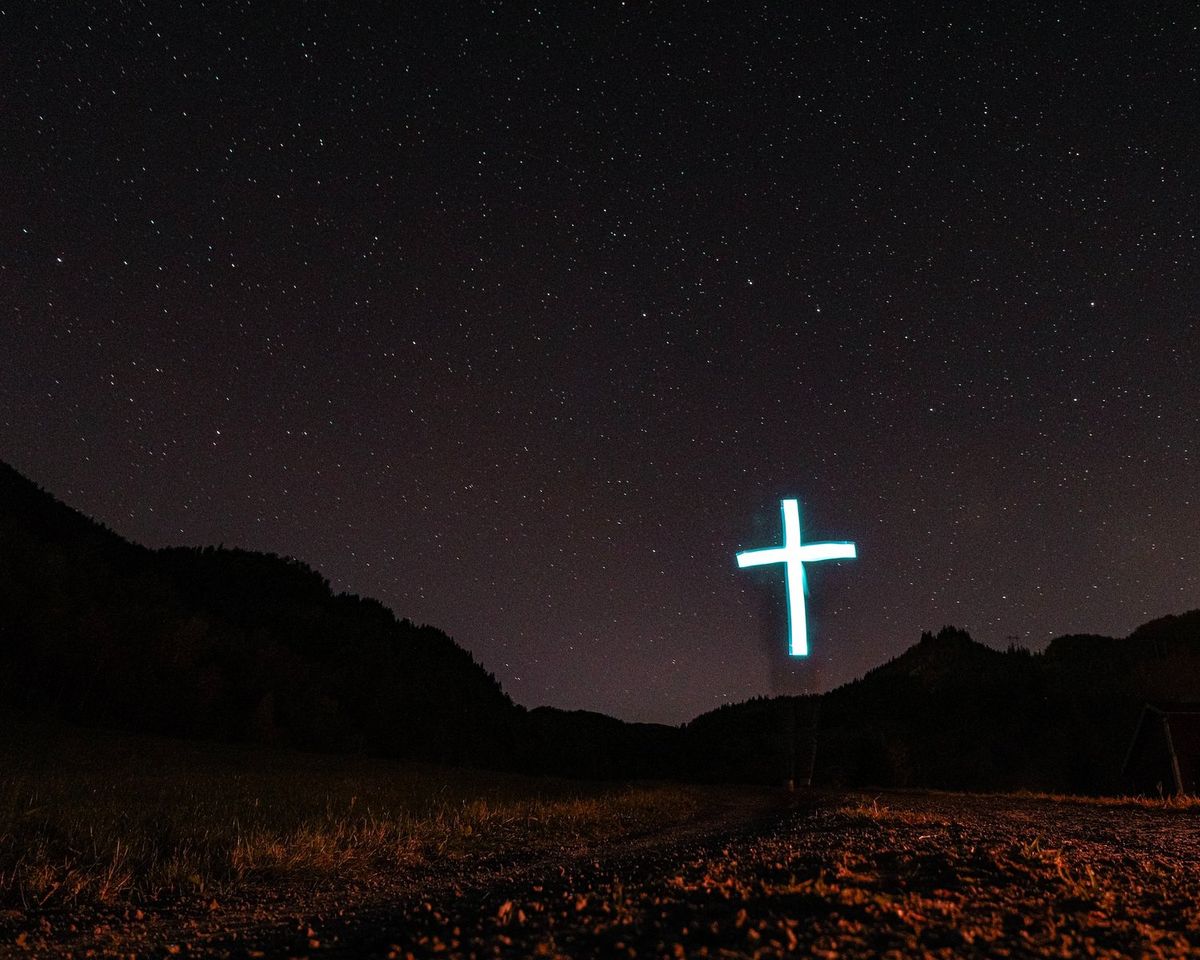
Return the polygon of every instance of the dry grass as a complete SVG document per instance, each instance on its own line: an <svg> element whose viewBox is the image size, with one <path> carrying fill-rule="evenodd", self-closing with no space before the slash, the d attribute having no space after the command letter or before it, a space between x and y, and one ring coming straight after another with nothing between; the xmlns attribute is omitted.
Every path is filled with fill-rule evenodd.
<svg viewBox="0 0 1200 960"><path fill-rule="evenodd" d="M1133 809L1146 811L1185 812L1200 810L1200 796L1180 796L1160 798L1137 796L1102 797L1022 791L1007 793L965 793L942 791L903 791L895 790L882 794L896 802L892 803L881 802L880 797L855 796L850 803L839 805L834 812L848 822L857 824L930 825L945 824L954 818L927 811L913 809L904 801L916 797L941 798L952 804L959 798L972 798L977 800L1022 801L1102 809Z"/></svg>
<svg viewBox="0 0 1200 960"><path fill-rule="evenodd" d="M895 808L887 804L880 804L878 796L868 801L864 798L853 803L840 806L833 810L834 814L852 823L884 823L893 822L913 825L945 822L944 818L922 811Z"/></svg>
<svg viewBox="0 0 1200 960"><path fill-rule="evenodd" d="M56 734L34 727L17 727L0 750L0 901L20 907L162 901L182 896L219 894L259 880L322 879L369 883L436 860L521 851L579 848L592 838L648 829L686 817L694 802L686 790L666 787L618 788L483 772L350 758L327 757L60 730Z"/></svg>
<svg viewBox="0 0 1200 960"><path fill-rule="evenodd" d="M854 803L838 807L834 812L838 815L852 821L863 822L879 822L890 818L893 814L888 805L881 805L876 797L868 801L864 799Z"/></svg>
<svg viewBox="0 0 1200 960"><path fill-rule="evenodd" d="M1192 795L1181 795L1162 797L1130 796L1090 796L1019 791L1012 794L1003 795L1023 799L1040 800L1100 807L1131 808L1150 810L1181 811L1189 811L1200 810L1200 796Z"/></svg>
<svg viewBox="0 0 1200 960"><path fill-rule="evenodd" d="M1155 811L1189 811L1200 810L1200 795L1182 795L1159 797L1152 797L1141 795L1118 795L1102 796L1025 790L1001 791L963 791L923 788L891 788L884 791L882 795L924 797L943 797L951 799L961 797L990 798L1006 800L1017 799L1104 808L1122 808Z"/></svg>

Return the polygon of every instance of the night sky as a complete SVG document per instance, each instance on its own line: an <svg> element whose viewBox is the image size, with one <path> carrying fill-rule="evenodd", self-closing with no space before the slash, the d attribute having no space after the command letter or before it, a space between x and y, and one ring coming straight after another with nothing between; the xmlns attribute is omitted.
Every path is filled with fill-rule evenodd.
<svg viewBox="0 0 1200 960"><path fill-rule="evenodd" d="M627 719L675 722L752 695L830 688L905 650L924 630L959 624L985 643L1041 645L1062 632L1125 633L1146 620L1200 606L1200 13L1085 5L796 5L187 3L0 4L0 456L72 505L141 543L239 546L303 558L333 582L451 633L522 703L602 710ZM738 571L735 551L778 544L783 496L800 498L806 538L856 540L858 560L809 566L812 660L788 666L782 568Z"/></svg>

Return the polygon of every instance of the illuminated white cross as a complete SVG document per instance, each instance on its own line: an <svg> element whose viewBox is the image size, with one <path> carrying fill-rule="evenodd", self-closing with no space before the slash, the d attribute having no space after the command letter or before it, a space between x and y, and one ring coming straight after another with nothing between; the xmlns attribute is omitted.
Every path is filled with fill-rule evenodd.
<svg viewBox="0 0 1200 960"><path fill-rule="evenodd" d="M789 651L792 656L804 656L809 655L805 604L806 582L803 563L823 560L856 558L856 545L851 542L830 542L802 545L798 501L793 498L781 501L783 518L784 542L782 547L740 552L736 556L739 568L784 562L787 588L790 630Z"/></svg>

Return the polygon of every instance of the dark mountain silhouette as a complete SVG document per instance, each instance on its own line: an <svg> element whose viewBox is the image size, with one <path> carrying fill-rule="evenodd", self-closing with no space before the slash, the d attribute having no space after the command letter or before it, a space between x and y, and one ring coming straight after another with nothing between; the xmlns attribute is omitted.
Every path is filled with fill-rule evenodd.
<svg viewBox="0 0 1200 960"><path fill-rule="evenodd" d="M232 740L260 740L319 750L361 750L396 756L465 763L514 764L517 760L517 729L521 712L470 655L439 630L398 619L377 601L333 592L320 575L302 563L267 554L213 548L149 550L129 542L63 504L6 465L0 464L0 701L21 713L177 736Z"/></svg>
<svg viewBox="0 0 1200 960"><path fill-rule="evenodd" d="M987 789L1027 788L1079 792L1111 792L1119 789L1121 768L1143 706L1146 701L1200 699L1200 614L1199 610L1146 623L1125 639L1091 636L1058 637L1039 655L1016 647L1003 653L973 641L966 633L947 626L863 677L821 696L760 699L723 708L697 718L684 729L689 772L697 777L765 782L786 778L796 756L804 766L816 738L815 782L832 784Z"/></svg>
<svg viewBox="0 0 1200 960"><path fill-rule="evenodd" d="M680 729L666 725L627 722L602 714L583 710L569 711L547 707L530 710L524 730L525 769L588 779L660 779L679 775L682 770L679 757Z"/></svg>
<svg viewBox="0 0 1200 960"><path fill-rule="evenodd" d="M759 698L704 714L681 728L628 723L593 712L520 708L473 658L440 630L399 619L377 601L332 592L327 581L300 561L234 549L144 549L70 508L0 462L0 708L26 715L182 737L273 742L311 750L348 751L596 778L643 777L774 783L807 776L811 765L817 783L986 789L1029 788L1092 792L1112 790L1145 701L1200 701L1200 611L1152 621L1125 638L1061 636L1038 655L1022 649L993 650L952 627L924 636L915 646L861 678L818 697Z"/></svg>

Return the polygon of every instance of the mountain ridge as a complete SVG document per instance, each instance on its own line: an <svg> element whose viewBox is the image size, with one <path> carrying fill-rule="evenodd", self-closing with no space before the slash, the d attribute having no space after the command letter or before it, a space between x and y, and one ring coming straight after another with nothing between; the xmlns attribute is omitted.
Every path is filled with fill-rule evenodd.
<svg viewBox="0 0 1200 960"><path fill-rule="evenodd" d="M771 782L812 773L819 782L876 785L1110 790L1117 781L1116 761L1143 701L1200 700L1200 609L1156 618L1122 638L1080 634L1057 637L1041 652L987 647L954 626L923 634L917 643L854 680L814 697L760 697L710 710L677 727L631 723L591 711L518 706L471 654L435 627L401 619L377 600L333 591L324 576L299 560L237 548L143 547L72 508L0 460L0 705L20 713L174 736L272 742L308 750L351 751L596 778L650 777Z"/></svg>
<svg viewBox="0 0 1200 960"><path fill-rule="evenodd" d="M68 506L6 464L0 464L0 654L9 706L157 733L225 739L280 740L306 749L362 749L423 759L467 762L514 753L514 744L496 741L516 708L494 677L440 630L398 618L378 601L332 591L327 580L302 561L235 548L142 547ZM502 722L467 731L467 718ZM440 696L432 696L429 679L441 682ZM352 647L356 656L338 658Z"/></svg>

